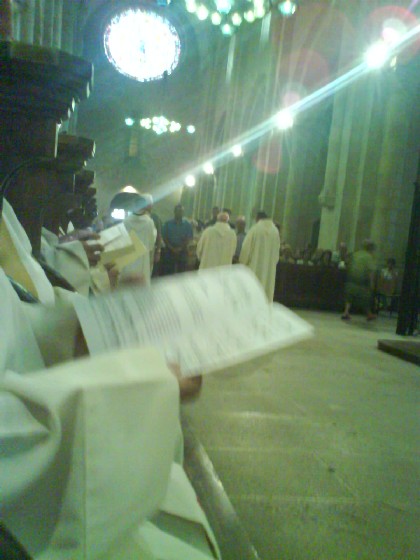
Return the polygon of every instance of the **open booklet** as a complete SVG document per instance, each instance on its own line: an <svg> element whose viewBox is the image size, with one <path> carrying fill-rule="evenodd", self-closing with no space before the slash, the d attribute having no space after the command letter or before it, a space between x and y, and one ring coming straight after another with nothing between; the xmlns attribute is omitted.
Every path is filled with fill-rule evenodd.
<svg viewBox="0 0 420 560"><path fill-rule="evenodd" d="M312 327L288 309L277 303L269 304L262 288L255 276L249 269L240 265L235 265L182 274L156 280L150 287L128 289L114 292L106 296L88 299L80 297L76 299L74 304L90 353L94 355L111 348L154 345L162 351L168 362L179 363L183 376L191 376L208 373L240 363L312 336Z"/></svg>
<svg viewBox="0 0 420 560"><path fill-rule="evenodd" d="M93 244L100 243L104 248L100 256L100 263L103 265L111 263L116 266L120 270L149 252L144 245L133 231L128 232L124 224L120 223L100 232L100 239L87 242Z"/></svg>

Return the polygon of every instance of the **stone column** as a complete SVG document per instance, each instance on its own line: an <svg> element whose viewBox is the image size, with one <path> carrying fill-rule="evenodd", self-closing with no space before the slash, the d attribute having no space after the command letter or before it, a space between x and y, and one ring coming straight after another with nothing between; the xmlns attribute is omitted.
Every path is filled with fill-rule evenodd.
<svg viewBox="0 0 420 560"><path fill-rule="evenodd" d="M63 21L62 23L63 11L63 0L52 0L54 5L53 20L53 29L52 46L56 48L61 48L62 27Z"/></svg>
<svg viewBox="0 0 420 560"><path fill-rule="evenodd" d="M21 14L21 30L20 39L25 43L29 44L33 44L34 39L35 21L35 0L27 0L22 9Z"/></svg>
<svg viewBox="0 0 420 560"><path fill-rule="evenodd" d="M324 186L319 198L322 209L318 246L324 249L334 250L339 240L339 230L342 207L343 194L346 182L348 161L353 118L356 118L353 111L354 103L354 85L347 89L335 95L329 143Z"/></svg>
<svg viewBox="0 0 420 560"><path fill-rule="evenodd" d="M44 21L44 0L35 0L35 6L34 4L35 11L34 18L35 16L34 27L34 33L33 44L38 45L43 45Z"/></svg>
<svg viewBox="0 0 420 560"><path fill-rule="evenodd" d="M74 2L64 2L62 10L62 21L61 44L61 49L69 53L73 53L74 41L75 13L75 9Z"/></svg>
<svg viewBox="0 0 420 560"><path fill-rule="evenodd" d="M0 4L0 40L5 41L12 39L12 19L11 0L2 0Z"/></svg>
<svg viewBox="0 0 420 560"><path fill-rule="evenodd" d="M374 164L369 158L369 154L371 149L372 133L371 135L373 108L375 98L374 93L375 85L374 80L368 77L358 90L358 97L362 100L357 109L358 118L354 120L354 129L352 142L355 144L354 148L357 159L349 174L350 175L347 186L350 191L349 202L342 220L348 216L346 230L348 234L345 239L337 239L338 242L342 241L347 243L350 250L354 250L358 248L360 244L360 230L359 223L362 216L361 209L362 205L366 203L374 192L375 185L366 184L369 180L369 176L366 172L366 168Z"/></svg>
<svg viewBox="0 0 420 560"><path fill-rule="evenodd" d="M404 167L406 162L408 136L410 125L409 105L406 94L398 82L393 80L386 109L385 117L384 139L379 163L377 192L371 228L371 238L377 243L379 256L390 252L395 245L397 232L396 228L398 224L392 223L392 215L397 214L400 196L399 195L400 190L403 186Z"/></svg>
<svg viewBox="0 0 420 560"><path fill-rule="evenodd" d="M290 244L295 248L302 247L310 241L310 224L304 223L305 216L303 215L305 208L302 198L305 194L305 185L307 181L306 175L308 167L308 159L311 158L310 152L311 142L311 129L309 120L297 126L285 133L291 135L289 141L291 145L290 151L289 170L286 187L282 227L282 236L284 241ZM284 138L286 144L289 138Z"/></svg>
<svg viewBox="0 0 420 560"><path fill-rule="evenodd" d="M44 16L43 39L43 45L47 47L53 47L54 23L54 0L44 0Z"/></svg>

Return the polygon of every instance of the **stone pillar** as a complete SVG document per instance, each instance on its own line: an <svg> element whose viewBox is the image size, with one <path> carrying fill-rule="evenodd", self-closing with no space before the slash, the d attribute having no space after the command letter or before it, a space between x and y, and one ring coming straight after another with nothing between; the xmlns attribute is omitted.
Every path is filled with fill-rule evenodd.
<svg viewBox="0 0 420 560"><path fill-rule="evenodd" d="M392 251L396 243L397 228L400 224L393 223L392 216L398 212L400 190L403 186L404 167L406 162L408 136L410 125L410 116L408 110L410 106L403 88L396 81L392 84L386 109L385 117L384 139L379 163L377 192L371 228L371 237L378 245L378 255L384 255Z"/></svg>
<svg viewBox="0 0 420 560"><path fill-rule="evenodd" d="M305 246L310 240L310 232L311 224L307 222L304 215L306 207L303 197L307 195L305 191L306 190L308 179L306 175L308 168L310 167L308 162L311 157L310 151L312 146L311 139L311 130L310 117L306 117L309 119L296 126L285 134L291 134L291 139L285 138L285 144L291 144L290 152L289 169L286 187L282 226L282 236L284 241L296 248Z"/></svg>
<svg viewBox="0 0 420 560"><path fill-rule="evenodd" d="M1 0L0 5L0 41L7 40L11 40L12 36L12 19L11 0Z"/></svg>
<svg viewBox="0 0 420 560"><path fill-rule="evenodd" d="M12 32L11 39L18 40L20 40L21 28L21 6L15 2L12 2Z"/></svg>
<svg viewBox="0 0 420 560"><path fill-rule="evenodd" d="M347 235L342 235L343 239L336 240L346 242L351 251L360 247L361 237L366 237L360 230L360 222L362 218L362 208L374 195L376 185L371 185L369 175L365 170L375 163L368 156L375 147L371 145L373 136L371 132L375 97L374 90L376 85L373 77L367 77L365 82L361 83L358 92L358 99L360 103L355 106L358 118L354 120L353 127L354 128L352 141L355 154L357 158L348 175L347 188L349 190L347 207L342 216L342 220L348 220L345 229ZM378 123L373 123L379 127Z"/></svg>
<svg viewBox="0 0 420 560"><path fill-rule="evenodd" d="M44 16L43 39L43 45L47 47L53 47L54 23L54 0L44 0Z"/></svg>
<svg viewBox="0 0 420 560"><path fill-rule="evenodd" d="M35 0L35 6L34 4L35 11L34 18L34 30L33 45L43 45L44 21L44 0Z"/></svg>
<svg viewBox="0 0 420 560"><path fill-rule="evenodd" d="M61 49L69 53L73 53L74 43L74 35L75 31L74 29L76 21L75 20L75 7L74 2L64 2L62 10L62 21L61 44Z"/></svg>
<svg viewBox="0 0 420 560"><path fill-rule="evenodd" d="M353 111L354 103L354 86L350 86L349 89L337 93L334 99L334 106L329 143L324 186L319 198L322 209L318 246L324 249L334 250L339 242L339 230L343 196L346 181L350 142L352 129L352 121L355 116Z"/></svg>
<svg viewBox="0 0 420 560"><path fill-rule="evenodd" d="M52 0L54 4L53 29L52 46L56 48L61 48L62 34L62 28L63 6L63 0Z"/></svg>
<svg viewBox="0 0 420 560"><path fill-rule="evenodd" d="M21 25L20 40L25 43L29 44L33 44L34 39L35 21L35 0L28 0L23 6L21 13Z"/></svg>

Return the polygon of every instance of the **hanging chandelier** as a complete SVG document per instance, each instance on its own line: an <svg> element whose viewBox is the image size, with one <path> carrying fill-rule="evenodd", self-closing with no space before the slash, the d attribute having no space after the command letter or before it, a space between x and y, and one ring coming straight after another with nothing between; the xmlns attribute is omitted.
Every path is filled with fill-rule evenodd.
<svg viewBox="0 0 420 560"><path fill-rule="evenodd" d="M219 26L222 33L226 36L231 36L240 25L245 22L251 23L264 17L269 11L275 7L283 17L290 17L295 13L297 8L297 2L290 0L185 0L186 9L189 13L194 14L201 21L209 21L215 26Z"/></svg>
<svg viewBox="0 0 420 560"><path fill-rule="evenodd" d="M142 129L150 130L159 135L167 133L177 133L184 129L188 135L194 134L196 130L195 126L191 124L185 125L181 125L181 123L167 119L164 115L159 116L145 117L139 119L129 116L125 118L125 123L127 127L132 127L138 124Z"/></svg>

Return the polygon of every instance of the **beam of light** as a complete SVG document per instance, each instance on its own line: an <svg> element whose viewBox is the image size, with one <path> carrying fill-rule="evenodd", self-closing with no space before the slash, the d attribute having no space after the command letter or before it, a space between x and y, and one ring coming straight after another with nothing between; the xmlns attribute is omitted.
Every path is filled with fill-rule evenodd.
<svg viewBox="0 0 420 560"><path fill-rule="evenodd" d="M344 74L287 107L293 116L305 111L347 87L372 71L366 62L362 62ZM224 145L216 152L207 156L205 161L211 160L216 168L229 163L235 156L234 151L238 145L241 149L241 153L252 147L257 141L277 127L277 114L271 117ZM204 161L193 168L186 171L181 175L158 186L154 192L158 200L178 189L183 180L185 173L194 175L202 173L202 168ZM389 50L390 59L398 55L403 49L420 36L420 24L403 35Z"/></svg>

